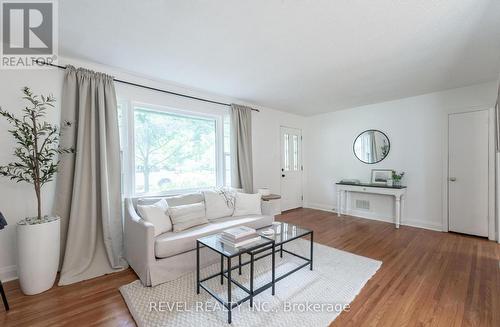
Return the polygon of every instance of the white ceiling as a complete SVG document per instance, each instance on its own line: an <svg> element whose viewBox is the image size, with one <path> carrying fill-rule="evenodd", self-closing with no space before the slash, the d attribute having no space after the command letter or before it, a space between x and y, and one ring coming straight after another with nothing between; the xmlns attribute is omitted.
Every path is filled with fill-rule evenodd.
<svg viewBox="0 0 500 327"><path fill-rule="evenodd" d="M160 79L294 113L308 115L478 83L497 79L500 68L500 0L252 0L197 1L191 0L159 1L104 0L59 0L60 55L90 60Z"/></svg>

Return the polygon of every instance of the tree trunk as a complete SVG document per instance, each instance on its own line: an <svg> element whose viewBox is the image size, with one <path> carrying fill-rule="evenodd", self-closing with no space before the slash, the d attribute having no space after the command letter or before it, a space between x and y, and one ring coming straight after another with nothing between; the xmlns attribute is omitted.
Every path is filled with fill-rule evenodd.
<svg viewBox="0 0 500 327"><path fill-rule="evenodd" d="M144 187L144 191L145 193L149 192L149 173L150 175L149 166L147 169L145 165L143 172Z"/></svg>
<svg viewBox="0 0 500 327"><path fill-rule="evenodd" d="M143 161L143 173L144 189L144 193L150 192L149 191L149 177L150 173L149 160L149 152L145 157Z"/></svg>
<svg viewBox="0 0 500 327"><path fill-rule="evenodd" d="M34 113L32 113L33 133L34 143L33 147L34 147L33 151L34 169L35 167L33 182L37 199L37 219L40 220L42 219L41 210L41 192L40 169L40 165L38 143L38 135L36 121L36 117Z"/></svg>
<svg viewBox="0 0 500 327"><path fill-rule="evenodd" d="M42 216L41 203L41 193L40 186L35 186L35 191L37 199L37 214L38 220L41 220Z"/></svg>

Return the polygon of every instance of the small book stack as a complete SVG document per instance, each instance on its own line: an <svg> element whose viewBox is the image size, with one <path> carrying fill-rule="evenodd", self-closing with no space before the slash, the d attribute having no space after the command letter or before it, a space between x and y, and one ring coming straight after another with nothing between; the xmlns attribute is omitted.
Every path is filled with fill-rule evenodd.
<svg viewBox="0 0 500 327"><path fill-rule="evenodd" d="M223 243L233 247L242 247L250 244L256 241L260 240L261 236L257 234L256 230L245 226L240 226L224 230L220 235L220 239Z"/></svg>

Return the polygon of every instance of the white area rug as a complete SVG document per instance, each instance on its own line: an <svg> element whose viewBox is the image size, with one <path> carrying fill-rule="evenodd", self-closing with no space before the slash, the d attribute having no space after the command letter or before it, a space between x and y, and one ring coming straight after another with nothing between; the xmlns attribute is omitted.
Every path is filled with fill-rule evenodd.
<svg viewBox="0 0 500 327"><path fill-rule="evenodd" d="M308 266L276 283L276 296L271 296L271 288L255 296L253 309L247 301L233 310L231 326L328 326L356 296L367 282L381 266L382 262L314 243L314 270L310 271ZM120 290L134 319L139 327L158 326L216 326L227 325L227 311L202 288L198 296L195 287L196 276L194 272L167 283L154 287L143 287L139 280L121 287ZM255 289L271 280L270 257L255 262ZM284 253L283 260L276 254L276 277L304 262L291 255ZM305 257L309 256L309 240L298 240L285 244L285 249L293 251ZM226 300L227 280L221 286L218 276L206 283ZM232 276L248 288L249 282L249 264L243 268L241 277L234 269ZM202 278L221 271L218 263L202 270ZM246 293L233 285L233 301L245 297Z"/></svg>

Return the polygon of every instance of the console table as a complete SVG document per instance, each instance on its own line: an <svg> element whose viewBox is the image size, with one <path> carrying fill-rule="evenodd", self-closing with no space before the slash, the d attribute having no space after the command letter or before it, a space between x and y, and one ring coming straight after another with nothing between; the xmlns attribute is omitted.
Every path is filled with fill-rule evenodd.
<svg viewBox="0 0 500 327"><path fill-rule="evenodd" d="M347 210L347 192L367 193L393 196L395 200L395 215L396 217L395 222L396 228L399 228L403 212L405 196L406 196L406 186L391 186L363 183L350 183L340 182L336 183L337 191L337 213L339 217L343 211L342 209Z"/></svg>

